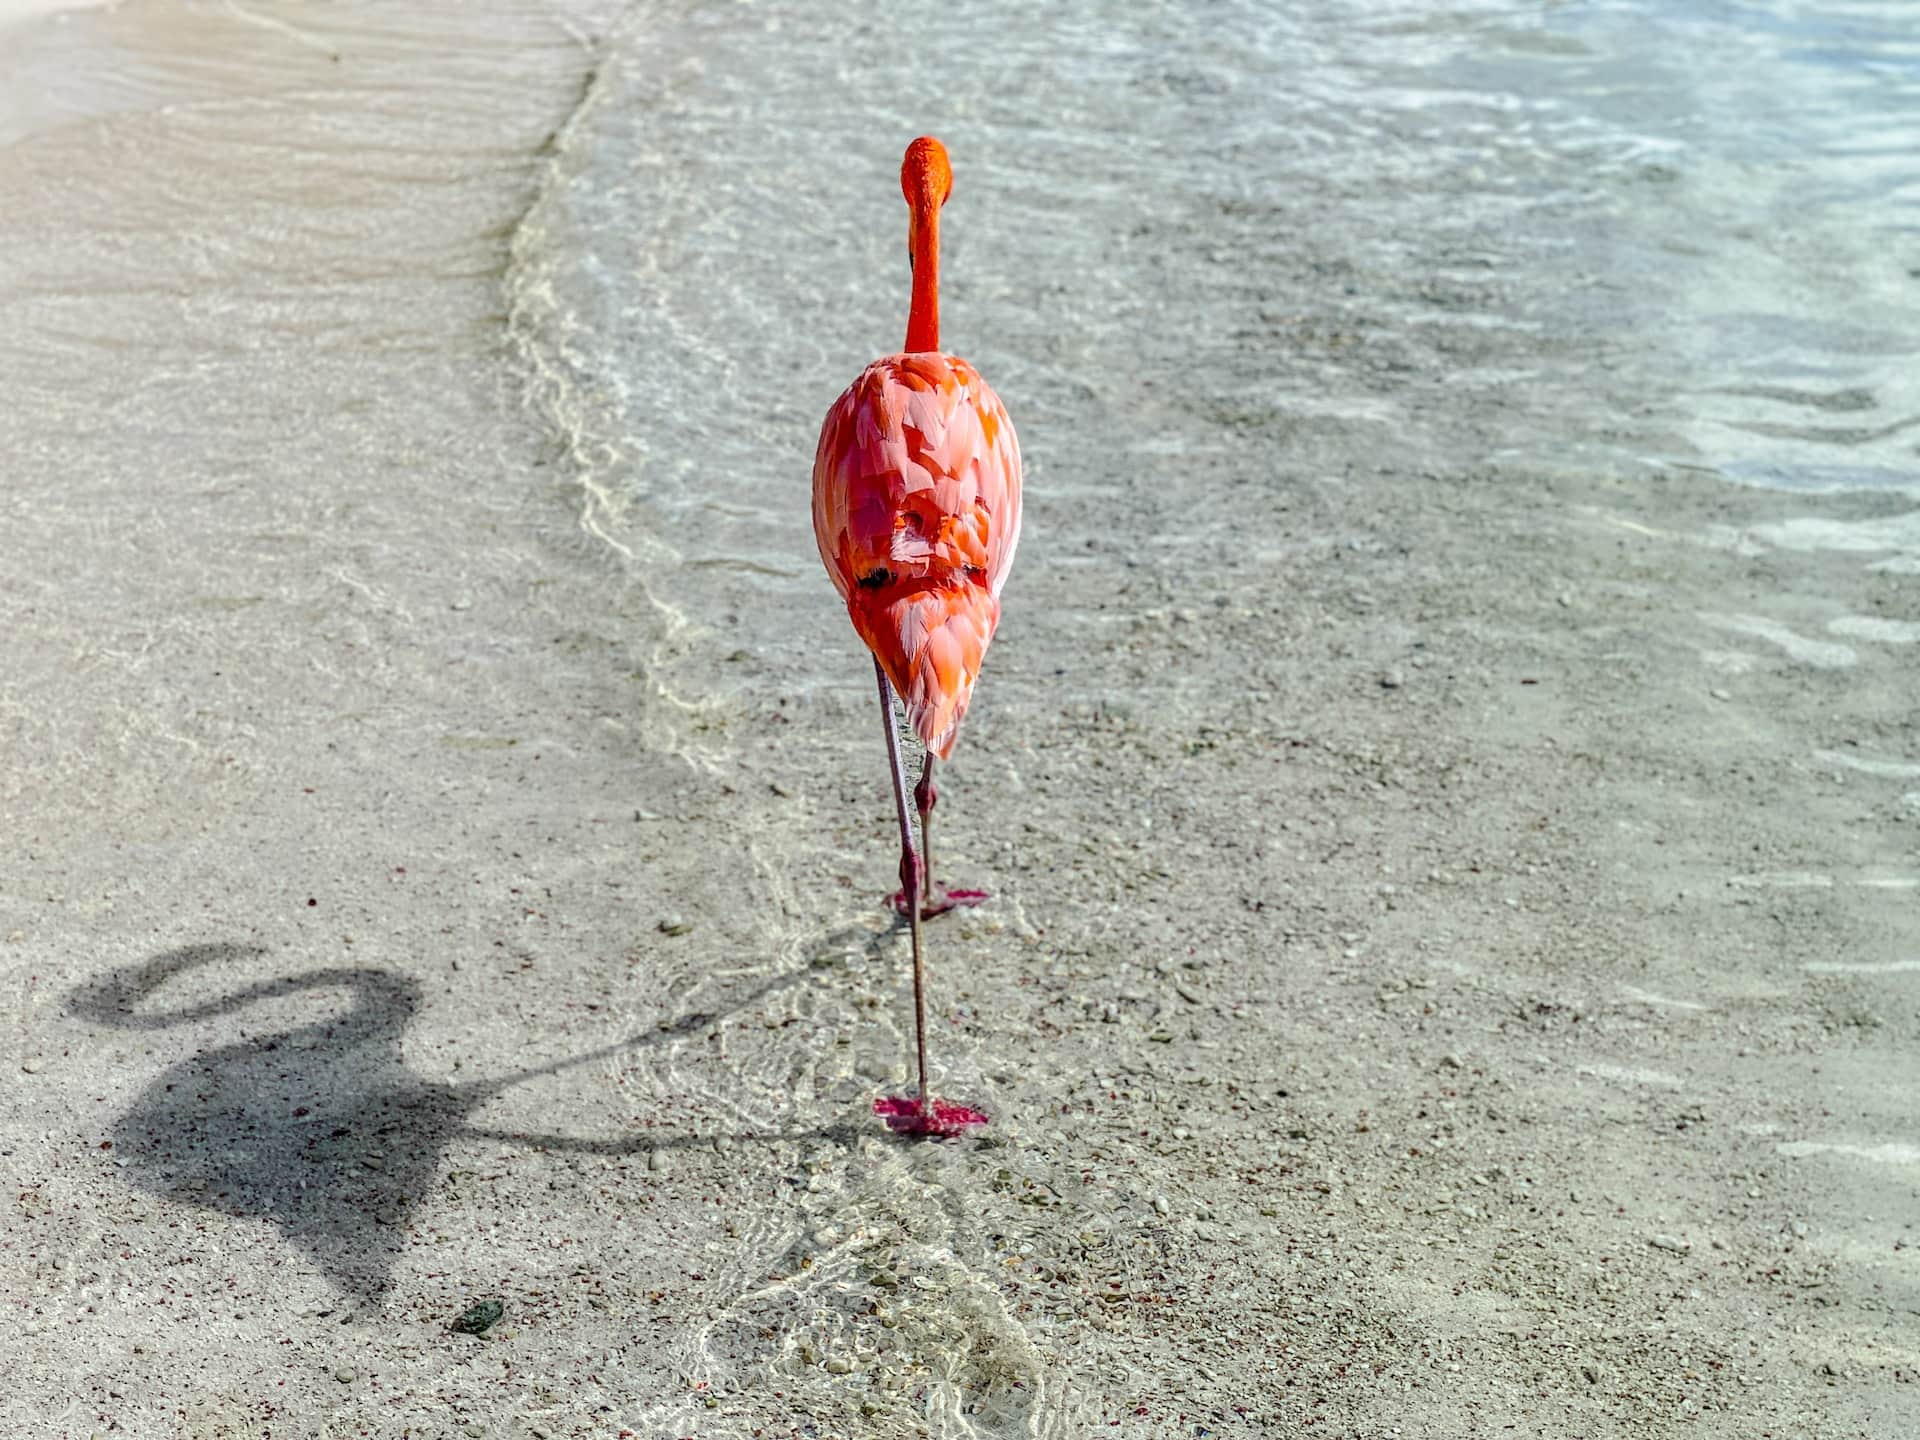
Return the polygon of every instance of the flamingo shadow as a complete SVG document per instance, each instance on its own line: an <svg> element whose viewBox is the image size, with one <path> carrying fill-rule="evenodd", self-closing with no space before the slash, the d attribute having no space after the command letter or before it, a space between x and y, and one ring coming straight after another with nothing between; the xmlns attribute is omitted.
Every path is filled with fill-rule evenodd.
<svg viewBox="0 0 1920 1440"><path fill-rule="evenodd" d="M162 1011L143 1010L142 1003L171 981L201 967L249 962L267 952L258 947L218 943L184 947L114 971L70 995L66 1010L78 1018L130 1029L155 1030L230 1014L252 1004L315 989L345 989L353 998L347 1013L198 1052L155 1078L110 1132L128 1182L153 1194L230 1215L268 1219L343 1292L372 1305L386 1297L405 1226L435 1179L444 1152L455 1139L483 1139L604 1155L638 1154L695 1143L693 1136L597 1139L523 1134L468 1126L466 1117L512 1085L601 1058L660 1044L714 1023L719 1014L698 1010L620 1042L535 1068L461 1085L430 1081L411 1073L401 1058L401 1034L421 1005L421 988L406 976L372 967L331 967L257 983L200 1004ZM778 975L729 1002L729 1014L804 978L805 970ZM758 1133L740 1139L853 1138L855 1127L842 1124L790 1135Z"/></svg>

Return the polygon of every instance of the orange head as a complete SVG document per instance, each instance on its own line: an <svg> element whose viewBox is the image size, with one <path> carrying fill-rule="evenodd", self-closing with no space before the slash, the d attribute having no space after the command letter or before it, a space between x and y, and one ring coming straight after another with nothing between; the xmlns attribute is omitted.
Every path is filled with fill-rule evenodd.
<svg viewBox="0 0 1920 1440"><path fill-rule="evenodd" d="M910 207L916 210L935 210L946 202L951 192L952 178L947 152L941 142L929 135L912 140L905 153L901 170L902 193Z"/></svg>

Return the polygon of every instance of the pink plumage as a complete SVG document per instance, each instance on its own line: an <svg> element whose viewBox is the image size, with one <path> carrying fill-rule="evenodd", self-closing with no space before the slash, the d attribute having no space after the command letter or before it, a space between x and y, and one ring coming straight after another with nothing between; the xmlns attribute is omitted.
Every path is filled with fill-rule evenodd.
<svg viewBox="0 0 1920 1440"><path fill-rule="evenodd" d="M813 474L813 522L821 556L858 632L903 698L914 730L934 754L948 758L999 617L999 594L1016 549L1020 527L1020 458L1014 428L998 398L966 361L938 352L894 354L871 363L835 403L823 423Z"/></svg>

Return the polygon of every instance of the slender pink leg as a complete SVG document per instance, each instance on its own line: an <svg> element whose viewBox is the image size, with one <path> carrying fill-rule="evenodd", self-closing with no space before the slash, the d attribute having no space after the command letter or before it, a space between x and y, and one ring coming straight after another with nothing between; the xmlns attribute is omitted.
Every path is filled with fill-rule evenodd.
<svg viewBox="0 0 1920 1440"><path fill-rule="evenodd" d="M896 801L902 848L900 875L911 931L920 1115L923 1119L931 1115L931 1099L926 1061L924 971L920 902L925 866L916 850L907 804L907 793L893 706L893 691L877 659L875 665L893 790Z"/></svg>
<svg viewBox="0 0 1920 1440"><path fill-rule="evenodd" d="M913 792L920 824L921 846L925 869L921 914L923 919L932 919L955 908L978 905L987 898L987 891L974 889L944 889L934 878L930 823L938 792L934 782L935 757L930 753L925 756L922 775ZM891 903L899 913L906 914L906 899L904 890L891 897Z"/></svg>
<svg viewBox="0 0 1920 1440"><path fill-rule="evenodd" d="M930 1092L926 1048L925 968L921 928L921 903L926 868L915 848L890 684L876 659L876 675L902 847L900 874L910 928L913 968L917 1063L919 1084L917 1101L902 1097L881 1098L873 1107L892 1129L904 1133L952 1136L986 1125L988 1118L983 1112L948 1101L935 1101Z"/></svg>

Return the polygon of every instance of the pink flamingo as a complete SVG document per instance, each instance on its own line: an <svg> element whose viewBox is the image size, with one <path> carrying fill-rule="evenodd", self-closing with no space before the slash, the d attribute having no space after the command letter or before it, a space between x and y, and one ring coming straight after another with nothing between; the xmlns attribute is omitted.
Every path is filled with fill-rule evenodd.
<svg viewBox="0 0 1920 1440"><path fill-rule="evenodd" d="M928 1082L923 920L985 895L933 886L930 822L936 800L935 761L949 758L1000 613L999 594L1013 558L1020 529L1020 458L1013 426L999 399L968 362L940 350L938 305L939 215L951 191L951 169L940 141L922 136L907 146L900 179L910 214L911 303L904 350L872 362L830 408L822 428L813 471L813 522L820 555L861 639L873 653L901 840L901 894L894 898L911 927L919 1088L917 1097L883 1097L874 1107L893 1129L906 1133L952 1135L987 1123L984 1112L933 1097ZM927 754L913 793L924 853L916 851L893 708L896 689Z"/></svg>

